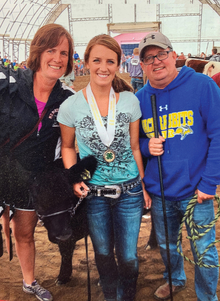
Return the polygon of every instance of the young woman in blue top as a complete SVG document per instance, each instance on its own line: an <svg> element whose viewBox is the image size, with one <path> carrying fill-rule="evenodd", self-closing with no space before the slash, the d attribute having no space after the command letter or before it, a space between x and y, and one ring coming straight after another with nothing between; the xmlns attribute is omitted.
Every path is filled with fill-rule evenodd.
<svg viewBox="0 0 220 301"><path fill-rule="evenodd" d="M139 119L141 115L138 101L132 92L132 87L116 75L120 65L121 55L121 48L114 39L107 35L100 35L93 38L89 43L85 52L85 65L90 71L90 82L87 87L67 99L61 106L58 117L61 129L62 141L62 155L64 164L67 169L76 163L75 135L78 143L80 159L91 154L95 156L98 162L98 166L88 186L83 183L75 184L73 188L75 193L78 197L85 196L87 201L87 212L89 229L95 253L95 257L103 291L106 300L134 300L135 296L138 271L137 244L144 200L146 208L151 206L151 200L141 183L144 173L139 145ZM114 250L117 257L117 264L114 255Z"/></svg>

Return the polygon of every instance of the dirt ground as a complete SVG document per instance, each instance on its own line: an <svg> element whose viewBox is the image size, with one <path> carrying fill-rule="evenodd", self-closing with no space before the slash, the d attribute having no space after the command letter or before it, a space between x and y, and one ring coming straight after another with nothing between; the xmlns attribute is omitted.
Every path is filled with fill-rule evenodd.
<svg viewBox="0 0 220 301"><path fill-rule="evenodd" d="M36 246L36 269L35 274L38 281L53 294L54 301L87 301L87 270L85 262L86 255L85 250L84 240L80 240L77 244L73 259L73 269L72 280L67 284L63 286L56 286L54 282L59 272L60 262L60 256L57 245L53 244L49 242L45 228L38 223L35 234ZM149 238L151 223L149 214L146 218L142 218L141 228L139 237L138 248L138 254L140 266L137 287L136 301L154 301L153 294L157 287L165 282L162 275L164 268L159 251L158 249L145 251L145 246ZM17 301L26 301L37 300L35 297L27 294L22 291L22 276L13 241L14 259L9 262L4 243L4 253L0 260L0 301L4 300ZM174 301L196 301L196 295L194 289L194 266L185 261L185 268L187 279L187 288L173 297ZM103 295L101 289L97 284L98 280L98 275L94 260L94 253L89 239L89 260L91 283L92 301L103 301ZM88 83L89 77L87 76L76 77L74 84L76 92ZM185 255L192 258L190 250L189 242L186 238L186 233L184 228L183 235L183 248ZM220 240L220 221L218 221L216 227L217 233L216 237ZM217 294L220 298L220 284L219 282ZM124 74L123 77L129 80L128 74ZM218 249L220 255L220 244L216 244ZM220 187L218 187L218 193L220 196ZM215 203L215 209L217 209L217 203Z"/></svg>

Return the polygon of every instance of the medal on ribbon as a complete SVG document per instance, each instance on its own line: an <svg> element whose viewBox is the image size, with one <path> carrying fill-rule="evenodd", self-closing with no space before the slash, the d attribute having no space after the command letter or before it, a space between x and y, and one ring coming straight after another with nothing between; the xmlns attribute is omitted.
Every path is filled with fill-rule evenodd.
<svg viewBox="0 0 220 301"><path fill-rule="evenodd" d="M109 162L113 162L115 158L115 152L113 150L109 149L108 149L104 152L103 156L105 161L111 163Z"/></svg>
<svg viewBox="0 0 220 301"><path fill-rule="evenodd" d="M110 147L111 144L114 139L115 131L115 122L116 102L116 98L115 93L112 87L111 88L109 98L108 116L107 129L106 129L104 125L94 96L92 92L90 83L89 83L86 88L86 92L89 105L92 113L93 119L97 129L100 138L103 144L107 146L107 150L103 153L103 157L105 161L109 163L114 161L116 156L115 153Z"/></svg>

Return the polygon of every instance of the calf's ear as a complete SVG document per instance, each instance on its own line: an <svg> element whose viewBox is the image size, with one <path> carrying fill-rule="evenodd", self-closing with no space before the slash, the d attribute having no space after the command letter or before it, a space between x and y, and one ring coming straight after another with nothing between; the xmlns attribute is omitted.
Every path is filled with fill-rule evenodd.
<svg viewBox="0 0 220 301"><path fill-rule="evenodd" d="M91 178L97 167L97 159L93 156L91 155L84 158L74 165L69 169L68 170L68 179L70 184L79 183L79 182L88 180Z"/></svg>

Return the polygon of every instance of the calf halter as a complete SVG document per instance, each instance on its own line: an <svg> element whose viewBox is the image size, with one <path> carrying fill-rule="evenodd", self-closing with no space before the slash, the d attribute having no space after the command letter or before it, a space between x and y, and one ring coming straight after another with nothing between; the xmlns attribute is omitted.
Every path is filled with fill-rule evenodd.
<svg viewBox="0 0 220 301"><path fill-rule="evenodd" d="M45 215L40 215L42 214L37 213L39 219L43 224L43 219L46 218L62 214L62 213L69 212L71 215L72 218L75 214L76 209L77 209L83 200L84 198L84 192L81 197L80 196L79 200L75 206L76 207L71 206L70 208L60 211Z"/></svg>

